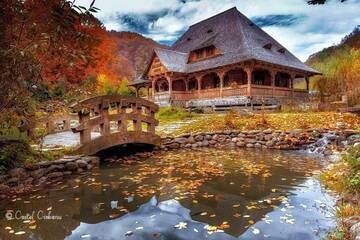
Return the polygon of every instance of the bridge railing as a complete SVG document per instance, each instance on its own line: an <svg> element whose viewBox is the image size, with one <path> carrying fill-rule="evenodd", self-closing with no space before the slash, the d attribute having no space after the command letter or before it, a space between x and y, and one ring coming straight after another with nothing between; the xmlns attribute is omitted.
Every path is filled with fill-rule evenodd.
<svg viewBox="0 0 360 240"><path fill-rule="evenodd" d="M158 124L158 122L155 118L155 114L158 110L158 106L151 102L141 98L118 96L100 96L93 98L87 99L72 106L73 112L78 112L79 121L79 125L71 130L75 133L80 133L80 144L84 145L91 142L91 133L93 129L98 129L101 136L105 138L115 133L119 134L120 133L123 137L131 134L137 136L144 135L145 133L155 135L155 128ZM117 129L112 132L111 129L111 123L115 123L117 123ZM132 126L129 127L129 122Z"/></svg>

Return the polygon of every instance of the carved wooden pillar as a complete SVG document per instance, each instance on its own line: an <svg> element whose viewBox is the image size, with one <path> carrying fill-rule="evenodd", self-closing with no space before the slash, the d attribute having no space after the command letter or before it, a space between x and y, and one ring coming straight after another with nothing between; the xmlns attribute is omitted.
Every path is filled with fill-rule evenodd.
<svg viewBox="0 0 360 240"><path fill-rule="evenodd" d="M120 118L120 120L118 122L118 131L121 132L127 132L127 125L126 110L126 106L122 106L121 103L117 103L117 113L121 115Z"/></svg>
<svg viewBox="0 0 360 240"><path fill-rule="evenodd" d="M63 124L64 126L63 127L65 131L66 129L66 131L70 129L70 120L71 122L70 118L66 118L68 119L63 120Z"/></svg>
<svg viewBox="0 0 360 240"><path fill-rule="evenodd" d="M306 89L308 93L309 91L309 78L307 75L305 78L306 84Z"/></svg>
<svg viewBox="0 0 360 240"><path fill-rule="evenodd" d="M53 133L55 130L55 125L54 123L55 119L51 118L46 122L46 129L48 134L51 133ZM80 119L80 114L79 117Z"/></svg>
<svg viewBox="0 0 360 240"><path fill-rule="evenodd" d="M290 78L290 82L291 94L292 99L294 96L294 82L296 75L294 74L289 75L291 76Z"/></svg>
<svg viewBox="0 0 360 240"><path fill-rule="evenodd" d="M150 87L148 86L146 86L147 98L149 101L150 99Z"/></svg>
<svg viewBox="0 0 360 240"><path fill-rule="evenodd" d="M185 91L188 92L189 90L189 85L188 87L189 81L189 79L186 79L184 80L185 84Z"/></svg>
<svg viewBox="0 0 360 240"><path fill-rule="evenodd" d="M275 87L276 71L274 70L272 70L270 71L271 79L272 95L273 96L275 96Z"/></svg>
<svg viewBox="0 0 360 240"><path fill-rule="evenodd" d="M80 131L80 144L85 144L91 141L91 128L89 128L86 126L84 130ZM80 111L79 113L78 111L79 120L79 124L85 124L86 121L90 120L90 112L84 112Z"/></svg>
<svg viewBox="0 0 360 240"><path fill-rule="evenodd" d="M155 118L155 114L154 110L153 112L151 108L147 106L145 109L146 112L145 112L147 116L152 117L150 118ZM155 124L151 123L147 123L147 132L149 132L155 134Z"/></svg>
<svg viewBox="0 0 360 240"><path fill-rule="evenodd" d="M247 80L248 78L247 87L247 92L248 96L249 96L253 95L251 93L252 75L253 69L252 67L249 67L245 69L245 71L247 74Z"/></svg>
<svg viewBox="0 0 360 240"><path fill-rule="evenodd" d="M170 97L172 93L172 79L169 77L167 77L168 84L169 88L168 86L169 92Z"/></svg>
<svg viewBox="0 0 360 240"><path fill-rule="evenodd" d="M221 72L219 73L220 83L220 98L224 97L223 96L223 90L224 82L225 72Z"/></svg>
<svg viewBox="0 0 360 240"><path fill-rule="evenodd" d="M152 80L152 96L154 100L155 92L155 80Z"/></svg>
<svg viewBox="0 0 360 240"><path fill-rule="evenodd" d="M198 98L200 98L201 90L202 87L201 84L202 77L198 76L196 76L196 78L198 86Z"/></svg>
<svg viewBox="0 0 360 240"><path fill-rule="evenodd" d="M140 119L138 117L137 119L133 119L133 121L134 131L137 132L137 133L142 131L142 123ZM133 105L132 103L132 113L136 115L141 115L141 106L137 105L139 104L134 103Z"/></svg>
<svg viewBox="0 0 360 240"><path fill-rule="evenodd" d="M99 108L101 112L102 124L100 124L100 132L102 136L106 136L110 135L110 129L109 112L109 106L110 105L106 104L99 107Z"/></svg>

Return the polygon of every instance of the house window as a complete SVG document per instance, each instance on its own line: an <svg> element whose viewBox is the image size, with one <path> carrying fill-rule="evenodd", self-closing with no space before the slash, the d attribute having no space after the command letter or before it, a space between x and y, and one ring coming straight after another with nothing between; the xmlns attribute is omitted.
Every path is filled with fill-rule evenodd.
<svg viewBox="0 0 360 240"><path fill-rule="evenodd" d="M189 63L190 62L205 59L209 57L215 56L217 53L215 46L210 46L208 47L207 47L195 50L190 53Z"/></svg>
<svg viewBox="0 0 360 240"><path fill-rule="evenodd" d="M208 47L207 49L206 47L206 52L207 54L205 55L209 56L213 56L215 53L215 48L213 47Z"/></svg>
<svg viewBox="0 0 360 240"><path fill-rule="evenodd" d="M196 54L196 59L200 59L203 58L203 50L201 49L202 50L198 50L194 53Z"/></svg>

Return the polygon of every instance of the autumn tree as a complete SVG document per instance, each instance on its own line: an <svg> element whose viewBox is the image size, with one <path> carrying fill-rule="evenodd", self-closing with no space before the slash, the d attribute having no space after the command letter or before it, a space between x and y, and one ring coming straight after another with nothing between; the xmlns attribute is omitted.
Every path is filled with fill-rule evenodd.
<svg viewBox="0 0 360 240"><path fill-rule="evenodd" d="M58 79L64 79L70 82L76 82L82 77L90 57L89 50L96 43L95 39L84 30L93 26L93 19L91 12L98 11L93 2L88 9L75 5L74 1L56 0L4 0L0 7L0 61L2 68L0 75L0 121L8 127L17 127L28 124L32 120L36 95L44 82L54 82Z"/></svg>

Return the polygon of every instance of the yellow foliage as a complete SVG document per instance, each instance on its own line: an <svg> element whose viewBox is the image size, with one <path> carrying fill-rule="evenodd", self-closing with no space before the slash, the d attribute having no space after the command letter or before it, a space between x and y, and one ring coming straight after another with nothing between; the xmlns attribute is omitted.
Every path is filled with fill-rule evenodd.
<svg viewBox="0 0 360 240"><path fill-rule="evenodd" d="M268 129L268 128L280 130L289 130L297 128L301 129L314 128L322 128L335 129L337 121L344 123L346 128L355 129L360 124L360 120L355 114L344 114L333 112L319 112L285 113L272 113L264 115L260 114L241 116L231 112L226 115L218 114L210 114L206 117L195 119L195 121L182 127L174 132L173 135L178 135L184 133L205 132L229 130L251 130Z"/></svg>

